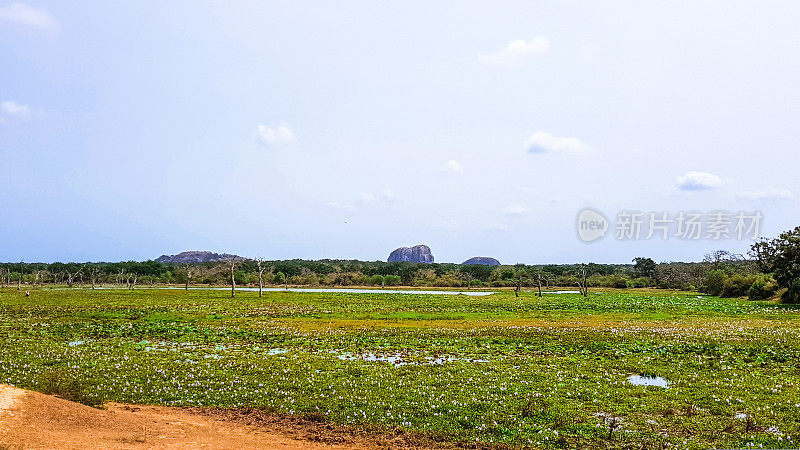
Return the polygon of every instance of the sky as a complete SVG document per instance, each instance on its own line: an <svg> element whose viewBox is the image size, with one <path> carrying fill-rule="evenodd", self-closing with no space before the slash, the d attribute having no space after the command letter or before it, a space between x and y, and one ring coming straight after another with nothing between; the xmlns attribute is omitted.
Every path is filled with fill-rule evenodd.
<svg viewBox="0 0 800 450"><path fill-rule="evenodd" d="M772 236L799 225L800 57L800 3L789 1L738 2L546 1L469 2L279 1L24 1L0 1L0 261L96 261L143 260L187 250L208 250L269 259L341 259L384 260L395 247L428 244L437 262L460 262L474 256L492 256L504 263L626 263L641 255L660 261L696 261L717 248L746 253L753 237L681 239L675 221L666 238L617 238L625 213L640 211L647 226L651 211L675 219L681 212L694 211L709 219L716 210L764 217L754 235ZM577 217L588 206L608 219L607 235L590 243L579 239Z"/></svg>

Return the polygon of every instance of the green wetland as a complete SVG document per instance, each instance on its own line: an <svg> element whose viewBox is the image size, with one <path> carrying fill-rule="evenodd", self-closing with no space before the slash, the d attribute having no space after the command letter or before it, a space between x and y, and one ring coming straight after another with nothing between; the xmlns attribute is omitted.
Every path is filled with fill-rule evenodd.
<svg viewBox="0 0 800 450"><path fill-rule="evenodd" d="M522 293L518 299L509 290L485 296L410 294L306 292L238 292L235 299L219 290L138 289L32 289L29 297L9 288L0 292L0 382L45 391L54 378L78 379L86 397L124 403L257 409L376 430L403 430L428 436L437 442L466 445L548 448L618 448L799 447L800 439L800 308L773 303L702 296L694 293L661 291L598 291L588 295Z"/></svg>

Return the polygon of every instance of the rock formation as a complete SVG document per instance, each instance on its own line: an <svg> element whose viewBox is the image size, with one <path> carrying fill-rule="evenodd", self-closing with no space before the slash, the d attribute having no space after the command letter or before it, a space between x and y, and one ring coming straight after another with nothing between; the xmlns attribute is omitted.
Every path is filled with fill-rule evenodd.
<svg viewBox="0 0 800 450"><path fill-rule="evenodd" d="M501 266L500 262L496 259L491 257L473 257L461 263L464 265L480 265Z"/></svg>
<svg viewBox="0 0 800 450"><path fill-rule="evenodd" d="M207 251L186 251L175 255L163 255L155 260L158 262L165 263L177 263L181 264L188 263L212 262L225 261L234 257L241 259L245 259L235 255L227 254L220 254Z"/></svg>
<svg viewBox="0 0 800 450"><path fill-rule="evenodd" d="M389 256L387 261L390 262L398 261L403 262L426 263L434 263L434 258L429 247L425 245L416 245L412 247L403 247L393 250Z"/></svg>

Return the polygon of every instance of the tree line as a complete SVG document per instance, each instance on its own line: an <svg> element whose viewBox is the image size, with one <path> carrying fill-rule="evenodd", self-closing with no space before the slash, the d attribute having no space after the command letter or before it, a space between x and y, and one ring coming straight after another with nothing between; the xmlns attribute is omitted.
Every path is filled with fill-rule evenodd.
<svg viewBox="0 0 800 450"><path fill-rule="evenodd" d="M629 288L659 288L693 290L724 297L747 297L758 300L773 297L781 291L784 301L798 303L800 297L800 226L773 239L763 239L754 243L748 255L738 255L722 250L707 254L702 262L657 262L647 257L637 257L629 264L564 264L530 265L521 264L497 266L442 263L422 264L417 263L346 260L271 260L232 258L226 261L185 264L163 263L155 261L40 263L0 263L0 287L13 286L55 284L70 286L114 284L133 289L140 285L179 284L187 288L191 285L231 285L234 296L236 286L292 285L311 286L415 286L473 288L511 287L518 293L523 288L574 287L587 296L589 287Z"/></svg>

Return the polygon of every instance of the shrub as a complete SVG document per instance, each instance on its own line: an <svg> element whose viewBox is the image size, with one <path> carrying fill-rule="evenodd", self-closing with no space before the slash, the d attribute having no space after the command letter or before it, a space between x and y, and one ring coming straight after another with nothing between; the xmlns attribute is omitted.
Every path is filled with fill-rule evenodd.
<svg viewBox="0 0 800 450"><path fill-rule="evenodd" d="M434 281L433 285L439 287L462 287L462 281L455 274L449 273L451 274L444 274L440 276Z"/></svg>
<svg viewBox="0 0 800 450"><path fill-rule="evenodd" d="M320 284L320 280L319 276L313 273L308 274L304 274L299 276L292 277L293 280L295 280L296 284L305 285L310 285L315 286Z"/></svg>
<svg viewBox="0 0 800 450"><path fill-rule="evenodd" d="M701 290L706 293L715 296L721 295L724 288L726 276L725 272L721 270L711 270L707 275L704 281L704 285Z"/></svg>
<svg viewBox="0 0 800 450"><path fill-rule="evenodd" d="M728 277L724 280L722 291L720 295L722 297L729 298L742 297L747 296L752 284L756 281L756 277L752 276L747 276L739 274L735 274Z"/></svg>
<svg viewBox="0 0 800 450"><path fill-rule="evenodd" d="M785 293L781 296L781 300L783 303L794 304L800 304L800 280L795 280Z"/></svg>
<svg viewBox="0 0 800 450"><path fill-rule="evenodd" d="M641 288L648 287L653 285L653 280L648 277L639 277L627 281L627 287L632 288Z"/></svg>
<svg viewBox="0 0 800 450"><path fill-rule="evenodd" d="M777 284L771 276L763 276L756 279L751 285L748 291L748 298L751 300L762 300L770 298L777 292L778 288Z"/></svg>
<svg viewBox="0 0 800 450"><path fill-rule="evenodd" d="M396 275L389 275L385 276L385 284L388 286L396 286L401 284L401 277Z"/></svg>

